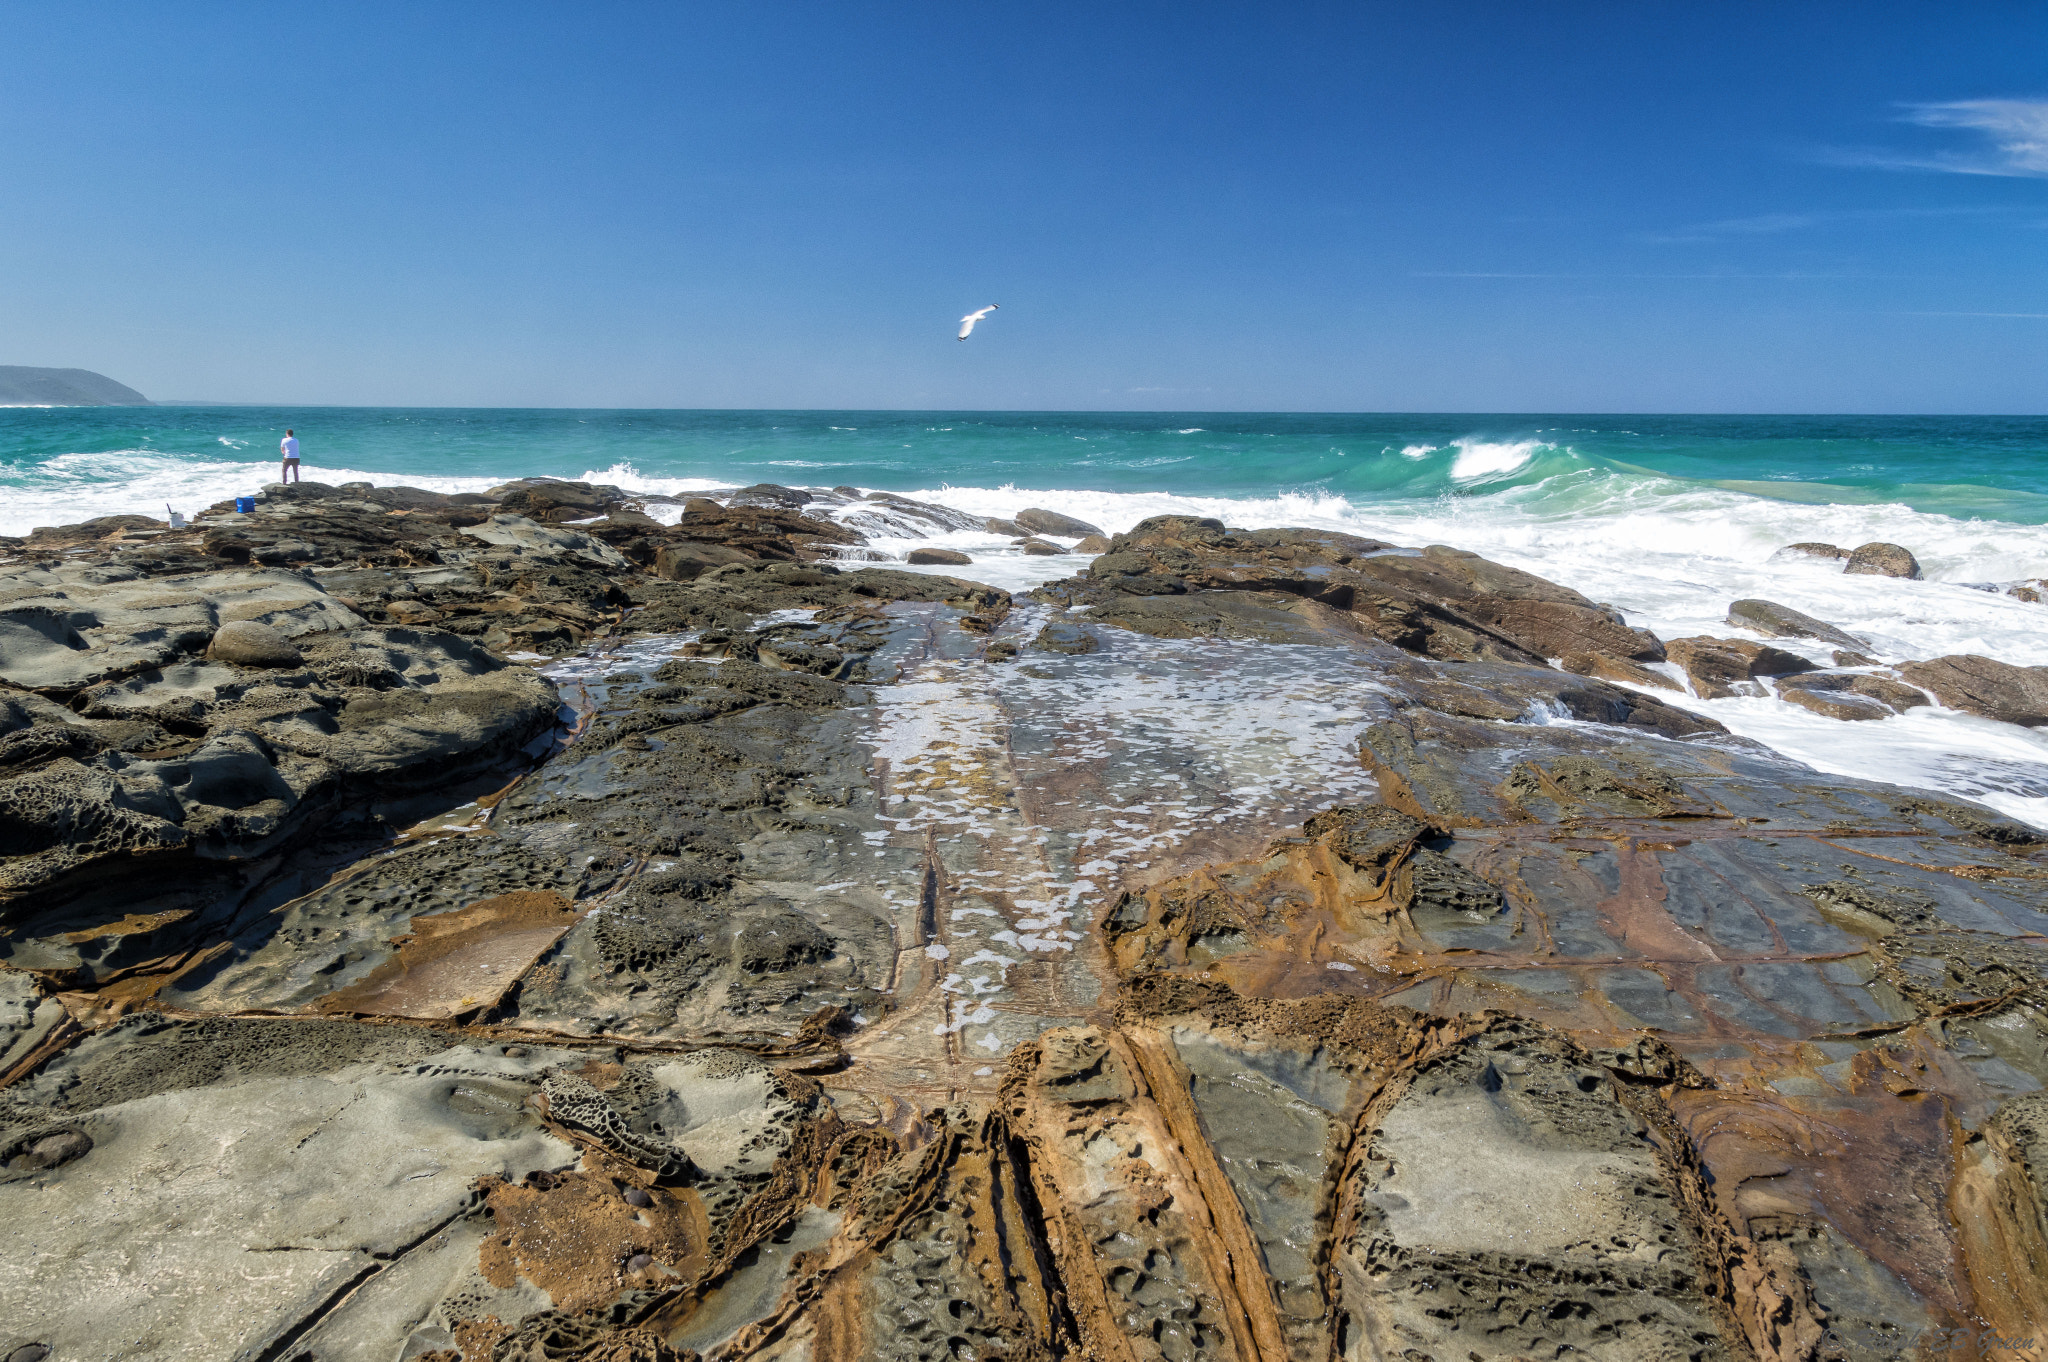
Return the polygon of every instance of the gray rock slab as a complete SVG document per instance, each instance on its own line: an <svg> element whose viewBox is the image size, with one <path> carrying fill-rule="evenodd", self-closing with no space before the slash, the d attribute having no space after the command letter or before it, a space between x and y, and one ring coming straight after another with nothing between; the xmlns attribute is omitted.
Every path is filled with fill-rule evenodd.
<svg viewBox="0 0 2048 1362"><path fill-rule="evenodd" d="M1372 1136L1370 1212L1340 1258L1345 1300L1380 1355L1400 1356L1406 1348L1443 1357L1475 1337L1503 1355L1538 1356L1565 1352L1615 1362L1650 1357L1721 1356L1715 1320L1698 1284L1699 1244L1679 1215L1646 1131L1610 1094L1606 1075L1543 1047L1479 1043L1421 1073Z"/></svg>
<svg viewBox="0 0 2048 1362"><path fill-rule="evenodd" d="M454 1222L471 1204L470 1181L489 1172L509 1177L573 1162L575 1150L543 1132L523 1104L536 1072L559 1054L514 1060L472 1048L446 1052L429 1064L364 1066L332 1073L159 1093L71 1117L94 1141L91 1153L61 1168L0 1184L0 1219L29 1231L0 1238L0 1332L51 1345L58 1356L96 1356L114 1342L121 1356L143 1359L254 1357L296 1336L344 1289L376 1277Z"/></svg>
<svg viewBox="0 0 2048 1362"><path fill-rule="evenodd" d="M361 628L363 619L303 576L281 568L193 574L170 579L149 578L118 568L79 569L19 567L0 571L0 679L32 689L65 691L166 664L203 649L221 623L244 621L267 626L289 637Z"/></svg>

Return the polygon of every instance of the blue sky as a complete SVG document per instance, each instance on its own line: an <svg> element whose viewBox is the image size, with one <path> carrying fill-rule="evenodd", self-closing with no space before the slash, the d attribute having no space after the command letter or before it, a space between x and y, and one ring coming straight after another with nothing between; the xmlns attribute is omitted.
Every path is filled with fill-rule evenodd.
<svg viewBox="0 0 2048 1362"><path fill-rule="evenodd" d="M2048 412L2048 8L2038 4L1737 3L1079 4L20 4L0 3L0 362L94 367L157 397L342 404L1529 411ZM966 345L952 340L957 317L991 301L1003 306Z"/></svg>

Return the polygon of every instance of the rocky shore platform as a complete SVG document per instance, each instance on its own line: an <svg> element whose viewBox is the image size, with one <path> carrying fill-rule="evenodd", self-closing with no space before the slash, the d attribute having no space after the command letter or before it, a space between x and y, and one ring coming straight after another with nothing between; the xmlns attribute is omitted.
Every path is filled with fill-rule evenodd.
<svg viewBox="0 0 2048 1362"><path fill-rule="evenodd" d="M534 480L463 497L368 485L271 487L252 515L217 507L183 529L123 516L0 542L0 1359L472 1362L1081 1358L1137 1362L2040 1358L2048 1340L2048 842L1987 807L1812 771L1660 696L1766 692L1849 722L1935 702L2024 723L2048 721L2042 676L1978 657L1880 667L1834 626L1761 601L1731 603L1731 639L1662 640L1570 589L1455 549L1162 517L1115 536L1027 509L1001 530L1078 570L1026 595L878 561L866 538L963 529L961 513L852 489L741 488L665 508L608 487Z"/></svg>

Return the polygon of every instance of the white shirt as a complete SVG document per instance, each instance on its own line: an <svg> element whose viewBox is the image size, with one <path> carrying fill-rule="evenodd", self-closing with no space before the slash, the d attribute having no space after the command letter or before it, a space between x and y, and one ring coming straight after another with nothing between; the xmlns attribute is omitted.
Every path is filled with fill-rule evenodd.
<svg viewBox="0 0 2048 1362"><path fill-rule="evenodd" d="M287 436L281 442L282 457L288 459L297 459L299 455L299 443L295 436Z"/></svg>

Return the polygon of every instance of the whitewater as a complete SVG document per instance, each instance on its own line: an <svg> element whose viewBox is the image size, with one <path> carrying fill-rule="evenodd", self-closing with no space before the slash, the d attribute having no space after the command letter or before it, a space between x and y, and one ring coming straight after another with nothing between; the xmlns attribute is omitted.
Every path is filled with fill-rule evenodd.
<svg viewBox="0 0 2048 1362"><path fill-rule="evenodd" d="M1214 517L1234 527L1319 527L1411 545L1451 544L1577 589L1665 638L1746 635L1725 620L1732 600L1764 597L1860 635L1883 664L1969 652L2017 665L2048 665L2048 607L1987 589L2048 576L2048 421L2013 418L1657 418L991 413L524 413L208 408L149 412L72 409L0 411L0 535L111 514L187 514L275 479L274 445L285 423L299 426L310 479L478 492L518 476L562 476L677 500L755 483L886 490L995 518L1042 506L1117 533L1162 513ZM2048 827L2048 735L1935 707L1849 724L1767 698L1704 699L1656 692L1818 769L1970 797ZM1017 591L1077 570L1074 557L1027 557L996 533L961 532L920 539L874 539L872 547L899 557L918 545L959 549L976 559L972 569L942 569ZM1833 563L1777 554L1788 543L1902 543L1920 560L1924 581L1845 575ZM1827 665L1830 650L1796 640L1774 641ZM680 500L650 502L649 513L673 522Z"/></svg>

